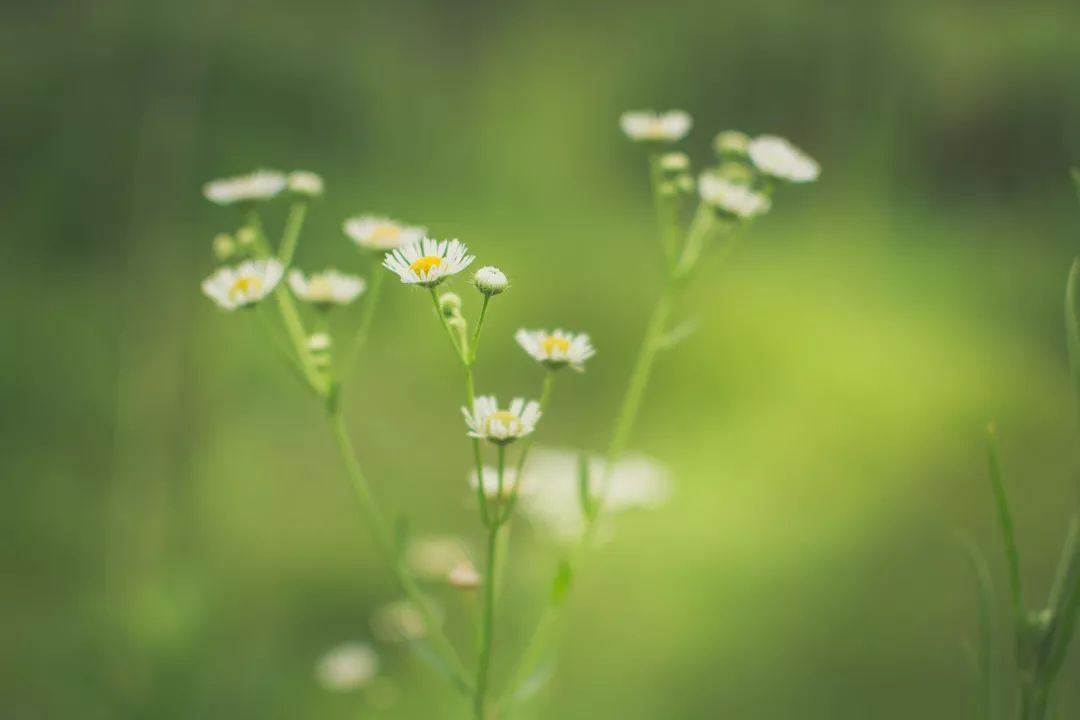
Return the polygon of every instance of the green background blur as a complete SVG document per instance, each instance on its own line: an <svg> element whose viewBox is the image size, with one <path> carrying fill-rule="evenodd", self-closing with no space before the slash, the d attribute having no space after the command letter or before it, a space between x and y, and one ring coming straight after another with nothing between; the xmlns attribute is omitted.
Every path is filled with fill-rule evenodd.
<svg viewBox="0 0 1080 720"><path fill-rule="evenodd" d="M439 237L461 237L484 263L500 264L515 285L490 315L478 369L481 391L535 393L538 371L510 339L519 325L589 330L599 351L585 375L564 378L538 436L545 443L602 449L658 282L657 246L642 156L616 129L623 109L684 107L696 120L685 148L704 163L715 130L783 133L822 162L820 183L784 192L728 266L709 265L680 312L701 318L700 331L659 362L633 444L671 466L678 486L664 511L631 513L579 576L563 635L560 673L533 708L537 718L796 718L833 719L967 718L974 692L962 645L977 631L977 594L953 531L967 530L987 552L1001 588L1002 566L983 459L984 422L999 421L1030 604L1043 601L1065 526L1079 453L1063 339L1062 290L1080 228L1066 167L1080 160L1080 7L1074 1L574 2L105 1L6 1L0 13L4 209L0 247L0 716L7 718L452 718L463 709L443 680L402 648L380 648L398 699L386 708L321 690L312 676L315 659L336 642L369 639L369 612L397 595L356 513L319 409L280 367L252 318L219 313L197 288L215 265L208 243L235 218L199 197L202 181L265 166L319 171L329 190L313 210L298 257L301 267L368 268L339 231L344 216L371 210L425 224ZM463 480L470 456L459 414L460 377L423 294L388 284L368 352L347 397L356 443L385 505L420 529L479 537ZM521 529L495 662L497 684L535 613L558 554ZM470 600L444 596L456 640L469 648ZM1080 716L1080 662L1065 668L1072 717Z"/></svg>

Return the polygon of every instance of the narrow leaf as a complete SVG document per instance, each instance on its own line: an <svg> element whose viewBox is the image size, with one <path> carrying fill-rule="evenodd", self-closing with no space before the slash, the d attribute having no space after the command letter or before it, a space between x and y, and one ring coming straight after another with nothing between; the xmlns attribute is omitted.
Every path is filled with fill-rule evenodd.
<svg viewBox="0 0 1080 720"><path fill-rule="evenodd" d="M991 720L993 716L993 690L992 675L993 659L997 642L994 633L993 619L994 613L994 591L991 576L986 560L977 546L972 540L962 533L957 533L958 540L964 550L976 582L979 595L979 635L977 646L971 649L976 678L978 716L984 720Z"/></svg>
<svg viewBox="0 0 1080 720"><path fill-rule="evenodd" d="M987 458L997 509L1004 548L1004 553L1009 575L1010 599L1018 636L1023 632L1025 622L1023 604L1019 560L1015 539L1015 532L1001 471L996 428L992 423L988 428Z"/></svg>
<svg viewBox="0 0 1080 720"><path fill-rule="evenodd" d="M578 497L581 511L584 518L591 521L594 511L594 506L590 484L590 471L588 454L583 452L578 456Z"/></svg>
<svg viewBox="0 0 1080 720"><path fill-rule="evenodd" d="M1067 537L1048 604L1052 623L1048 631L1045 648L1046 655L1044 676L1047 687L1053 682L1067 656L1076 624L1077 614L1080 610L1080 517L1074 515L1071 520Z"/></svg>
<svg viewBox="0 0 1080 720"><path fill-rule="evenodd" d="M1073 261L1067 284L1065 302L1066 332L1068 351L1076 398L1078 415L1080 413L1080 256Z"/></svg>
<svg viewBox="0 0 1080 720"><path fill-rule="evenodd" d="M1072 179L1077 192L1078 198L1080 198L1080 168L1075 168L1074 166L1071 170Z"/></svg>

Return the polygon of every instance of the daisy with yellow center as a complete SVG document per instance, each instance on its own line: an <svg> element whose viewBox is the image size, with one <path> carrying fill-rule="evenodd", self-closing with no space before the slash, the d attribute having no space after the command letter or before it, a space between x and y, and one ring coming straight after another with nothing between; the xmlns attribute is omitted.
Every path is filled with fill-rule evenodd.
<svg viewBox="0 0 1080 720"><path fill-rule="evenodd" d="M427 229L419 226L408 226L385 217L373 215L365 215L351 218L345 221L343 228L346 235L362 248L370 250L383 251L392 250L418 242L424 238Z"/></svg>
<svg viewBox="0 0 1080 720"><path fill-rule="evenodd" d="M422 241L404 247L387 254L383 263L385 267L398 275L403 283L414 284L430 288L436 286L452 275L459 273L471 264L475 258L467 254L467 248L456 239L439 241L425 237Z"/></svg>
<svg viewBox="0 0 1080 720"><path fill-rule="evenodd" d="M334 269L328 269L320 273L314 273L307 277L299 270L291 270L287 279L293 292L299 299L327 308L332 305L345 305L356 299L365 290L365 282L362 278L341 273Z"/></svg>
<svg viewBox="0 0 1080 720"><path fill-rule="evenodd" d="M211 181L203 187L203 193L206 198L218 205L229 205L241 202L267 200L277 195L286 188L288 182L285 174L275 171L261 170L250 174Z"/></svg>
<svg viewBox="0 0 1080 720"><path fill-rule="evenodd" d="M235 267L222 267L202 283L202 291L220 307L227 310L253 305L270 293L280 281L284 271L282 264L276 258L266 260L248 260Z"/></svg>
<svg viewBox="0 0 1080 720"><path fill-rule="evenodd" d="M541 415L539 403L518 398L513 399L508 409L500 410L495 396L480 396L474 399L472 411L463 407L462 411L469 430L468 436L487 440L498 445L504 445L532 433Z"/></svg>
<svg viewBox="0 0 1080 720"><path fill-rule="evenodd" d="M692 123L690 115L682 111L675 110L662 113L657 113L653 111L630 111L623 114L620 119L620 125L624 133L632 140L636 142L671 143L682 139L690 130Z"/></svg>
<svg viewBox="0 0 1080 720"><path fill-rule="evenodd" d="M532 357L552 369L558 369L568 365L578 372L584 372L584 362L595 354L589 336L583 333L574 334L558 329L551 333L544 330L531 330L519 329L515 336L516 341Z"/></svg>

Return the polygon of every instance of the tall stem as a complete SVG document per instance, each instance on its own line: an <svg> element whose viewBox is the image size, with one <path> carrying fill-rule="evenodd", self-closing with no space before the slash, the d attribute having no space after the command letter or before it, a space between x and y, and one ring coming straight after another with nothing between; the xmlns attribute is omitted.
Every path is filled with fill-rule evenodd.
<svg viewBox="0 0 1080 720"><path fill-rule="evenodd" d="M288 215L281 242L278 252L278 258L286 268L291 264L298 242L300 231L306 216L307 202L299 201L293 204Z"/></svg>
<svg viewBox="0 0 1080 720"><path fill-rule="evenodd" d="M479 658L475 685L474 706L477 720L484 720L492 650L494 636L496 572L499 528L500 524L496 521L489 524L487 540L487 556L484 583L484 594L479 643ZM505 446L499 444L497 454L497 493L501 496L505 466Z"/></svg>
<svg viewBox="0 0 1080 720"><path fill-rule="evenodd" d="M379 265L375 265L372 270L368 285L367 297L358 329L350 348L346 368L351 369L355 367L360 352L366 343L369 335L378 301L380 297L384 273L383 268Z"/></svg>

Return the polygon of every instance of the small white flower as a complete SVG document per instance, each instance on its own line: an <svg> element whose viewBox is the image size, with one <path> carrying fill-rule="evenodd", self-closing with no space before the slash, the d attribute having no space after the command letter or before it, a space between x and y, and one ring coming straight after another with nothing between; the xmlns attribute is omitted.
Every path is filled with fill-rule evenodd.
<svg viewBox="0 0 1080 720"><path fill-rule="evenodd" d="M370 646L364 643L347 643L334 648L321 658L316 667L316 675L320 683L326 690L346 692L364 687L376 677L379 665L376 653Z"/></svg>
<svg viewBox="0 0 1080 720"><path fill-rule="evenodd" d="M271 292L281 279L284 267L277 259L248 260L235 267L222 267L201 284L202 291L223 309L230 310L254 304Z"/></svg>
<svg viewBox="0 0 1080 720"><path fill-rule="evenodd" d="M468 436L484 439L499 445L506 444L532 433L541 414L539 404L535 401L526 402L523 398L515 398L507 410L499 410L495 396L480 396L475 398L472 412L463 407L462 411L469 429Z"/></svg>
<svg viewBox="0 0 1080 720"><path fill-rule="evenodd" d="M287 182L285 175L281 172L265 170L261 170L247 175L239 176L211 181L203 186L203 193L206 198L218 205L230 205L238 202L264 200L272 198L285 189Z"/></svg>
<svg viewBox="0 0 1080 720"><path fill-rule="evenodd" d="M755 166L763 173L786 181L800 183L811 182L819 178L820 168L817 162L782 137L771 135L762 135L750 141L748 147L748 153Z"/></svg>
<svg viewBox="0 0 1080 720"><path fill-rule="evenodd" d="M324 182L321 176L313 172L305 171L293 171L288 176L287 181L288 189L294 194L312 197L317 197L322 195L324 191Z"/></svg>
<svg viewBox="0 0 1080 720"><path fill-rule="evenodd" d="M735 183L711 173L705 173L700 177L698 185L699 193L703 201L723 211L740 218L750 218L768 211L771 206L771 200L765 195L755 191L744 185Z"/></svg>
<svg viewBox="0 0 1080 720"><path fill-rule="evenodd" d="M623 131L630 139L636 142L674 142L680 140L689 132L692 122L691 117L685 112L676 110L659 114L652 111L630 111L623 114L620 119L620 124Z"/></svg>
<svg viewBox="0 0 1080 720"><path fill-rule="evenodd" d="M500 495L497 468L490 465L483 465L483 494L487 500L492 501L506 499L512 491L516 482L516 470L512 468L504 468L502 490ZM469 480L469 487L475 493L479 482L475 468L470 471Z"/></svg>
<svg viewBox="0 0 1080 720"><path fill-rule="evenodd" d="M343 230L357 245L364 249L380 251L392 250L421 241L425 236L426 228L418 226L408 226L385 217L373 215L352 217L344 222Z"/></svg>
<svg viewBox="0 0 1080 720"><path fill-rule="evenodd" d="M410 542L406 554L406 562L416 575L425 579L442 579L458 564L468 560L468 554L465 544L460 538L453 536L432 535L415 539Z"/></svg>
<svg viewBox="0 0 1080 720"><path fill-rule="evenodd" d="M483 266L474 275L473 281L478 290L483 294L490 297L504 292L508 286L508 280L505 274L499 269L493 266Z"/></svg>
<svg viewBox="0 0 1080 720"><path fill-rule="evenodd" d="M296 296L301 300L324 306L335 304L343 305L351 302L365 290L365 280L359 277L341 273L334 269L330 269L305 277L301 271L293 269L288 276L289 284Z"/></svg>
<svg viewBox="0 0 1080 720"><path fill-rule="evenodd" d="M584 371L584 362L596 354L588 335L583 333L574 334L557 329L552 333L542 330L531 330L519 329L515 335L515 339L522 348L535 359L553 369L557 369L567 365L580 372Z"/></svg>
<svg viewBox="0 0 1080 720"><path fill-rule="evenodd" d="M467 254L467 248L458 240L445 240L439 241L425 237L422 241L387 253L382 266L397 274L403 283L420 285L428 288L436 286L450 276L459 273L471 264L475 258Z"/></svg>
<svg viewBox="0 0 1080 720"><path fill-rule="evenodd" d="M688 170L690 166L690 160L687 154L680 152L670 152L662 155L659 160L660 166L665 172L678 173Z"/></svg>
<svg viewBox="0 0 1080 720"><path fill-rule="evenodd" d="M477 588L481 583L481 576L471 562L463 561L452 568L447 575L447 582L452 586L459 589L468 590Z"/></svg>
<svg viewBox="0 0 1080 720"><path fill-rule="evenodd" d="M378 639L384 642L401 642L421 639L427 634L428 630L423 614L410 600L402 599L383 606L374 613L371 619L372 630Z"/></svg>
<svg viewBox="0 0 1080 720"><path fill-rule="evenodd" d="M332 343L330 335L326 333L315 333L308 337L306 344L309 350L316 352L322 352L328 350L331 346Z"/></svg>

